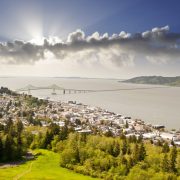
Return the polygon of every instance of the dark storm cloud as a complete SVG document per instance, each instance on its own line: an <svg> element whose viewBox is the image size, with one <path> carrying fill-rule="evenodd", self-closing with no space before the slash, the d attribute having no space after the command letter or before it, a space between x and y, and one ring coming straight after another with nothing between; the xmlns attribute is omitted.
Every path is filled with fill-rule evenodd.
<svg viewBox="0 0 180 180"><path fill-rule="evenodd" d="M0 44L0 57L1 63L12 64L31 64L37 61L42 59L46 59L46 52L50 52L54 55L56 59L62 60L72 58L79 60L88 61L94 53L99 61L104 60L110 61L114 64L118 66L128 65L128 63L132 64L133 59L141 55L142 58L151 62L156 63L166 62L170 60L177 60L180 54L180 33L173 33L169 32L169 26L159 28L153 28L152 30L139 33L132 35L123 31L118 34L114 34L110 36L106 33L103 35L99 35L98 31L94 33L90 36L86 37L84 32L80 30L76 30L76 31L69 34L65 42L57 41L52 43L49 38L44 40L43 45L37 45L31 42L26 42L17 40L13 42L9 42Z"/></svg>
<svg viewBox="0 0 180 180"><path fill-rule="evenodd" d="M14 41L13 43L9 43L9 42L4 44L0 44L0 59L1 59L3 63L12 64L20 64L33 63L38 60L44 58L44 47L42 46L38 46L30 43L26 43L22 41Z"/></svg>

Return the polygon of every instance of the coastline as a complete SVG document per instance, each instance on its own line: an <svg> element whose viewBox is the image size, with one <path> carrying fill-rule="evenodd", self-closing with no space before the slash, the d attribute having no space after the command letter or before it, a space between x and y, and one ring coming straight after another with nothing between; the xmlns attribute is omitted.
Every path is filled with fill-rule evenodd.
<svg viewBox="0 0 180 180"><path fill-rule="evenodd" d="M155 144L157 141L157 139L161 138L166 141L174 141L179 147L180 143L180 132L178 131L171 131L167 129L164 125L156 125L158 124L153 125L148 123L140 119L135 119L128 116L124 116L121 114L117 114L115 113L102 108L101 107L91 106L81 103L77 103L76 101L72 101L64 102L60 101L48 100L49 102L54 103L58 103L70 106L71 107L77 107L77 109L82 109L78 107L80 106L87 110L85 110L88 115L87 109L93 111L91 110L95 111L92 113L97 113L98 110L101 114L105 114L104 119L102 119L106 121L107 126L102 128L98 125L102 123L103 122L95 124L99 127L101 131L104 130L104 135L107 131L111 130L113 132L114 136L119 136L119 127L118 130L116 125L117 125L121 127L120 129L124 132L127 137L132 136L136 136L138 139L140 136L145 139L149 139L154 140ZM91 133L91 130L87 128L83 129L77 126L76 131L82 133ZM90 124L92 125L95 121L91 121ZM111 129L113 123L115 126ZM96 118L96 122L99 121Z"/></svg>
<svg viewBox="0 0 180 180"><path fill-rule="evenodd" d="M17 94L4 87L1 91L1 95L0 102L3 110L8 108L9 115L5 114L1 115L0 123L6 124L8 116L15 122L19 117L25 127L33 125L38 125L46 127L50 126L52 123L56 124L61 127L67 126L65 125L70 123L70 127L75 131L79 133L95 134L106 135L115 137L120 136L123 134L127 137L135 136L137 138L142 138L145 140L151 140L155 144L161 141L167 141L170 146L172 142L178 146L180 146L180 131L168 131L164 125L155 125L149 124L144 121L140 119L135 119L128 116L124 116L121 114L117 114L97 106L91 106L81 103L74 101L69 101L65 102L61 101L53 101L55 100L45 98L45 100L31 95L24 94ZM31 113L31 118L28 118L27 114ZM37 134L38 132L32 132ZM25 115L22 114L25 113Z"/></svg>
<svg viewBox="0 0 180 180"><path fill-rule="evenodd" d="M131 91L103 92L94 93L62 95L57 94L57 97L52 97L50 94L52 90L32 91L32 95L39 96L45 98L49 96L56 100L73 100L94 106L98 106L113 112L118 113L135 118L142 118L145 122L153 124L163 124L169 129L176 127L176 129L180 129L180 123L179 119L180 113L178 107L180 107L180 93L179 88L170 87L172 88L150 89L140 89ZM15 79L7 78L5 79L1 79L0 84L5 87L8 87L15 90L26 86L30 84L37 86L48 86L52 84L56 84L63 87L71 89L117 89L121 89L141 87L152 87L149 85L132 85L123 83L119 83L115 80L97 80L87 79L89 80L81 79L76 79L40 78L17 78ZM16 83L13 82L16 81Z"/></svg>

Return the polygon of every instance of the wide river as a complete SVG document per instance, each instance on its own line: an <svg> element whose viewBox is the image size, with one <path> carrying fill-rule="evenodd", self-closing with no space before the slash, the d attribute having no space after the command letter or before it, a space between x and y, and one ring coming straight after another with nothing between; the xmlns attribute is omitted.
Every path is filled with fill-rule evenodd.
<svg viewBox="0 0 180 180"><path fill-rule="evenodd" d="M32 95L43 98L49 97L53 100L58 100L66 101L71 100L94 106L98 106L113 112L121 114L126 116L130 116L134 118L139 118L143 120L148 123L155 124L163 124L169 129L173 128L180 129L180 87L169 87L153 85L141 85L125 83L121 83L116 80L94 79L65 78L55 78L23 77L18 77L14 78L10 77L11 78L0 78L0 86L5 86L11 89L15 90L19 88L23 88L29 84L36 86L49 86L53 84L66 88L73 89L89 89L93 90L116 89L126 89L124 90L115 91L99 92L86 93L74 94L67 94L63 95L62 91L56 91L57 95L51 95L52 90L39 90L31 91ZM132 88L138 88L133 90Z"/></svg>

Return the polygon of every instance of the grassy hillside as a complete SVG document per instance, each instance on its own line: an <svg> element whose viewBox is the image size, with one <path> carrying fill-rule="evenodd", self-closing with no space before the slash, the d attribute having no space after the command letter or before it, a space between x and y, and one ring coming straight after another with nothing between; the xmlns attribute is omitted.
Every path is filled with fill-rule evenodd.
<svg viewBox="0 0 180 180"><path fill-rule="evenodd" d="M137 77L123 81L124 82L132 83L141 84L150 84L165 85L176 86L180 86L180 76L174 77L170 77L154 76L139 76L141 77Z"/></svg>
<svg viewBox="0 0 180 180"><path fill-rule="evenodd" d="M0 170L0 179L7 180L20 180L18 179L25 180L60 180L58 179L67 180L95 180L95 178L93 178L76 173L66 169L59 166L59 154L51 152L52 151L43 150L39 150L35 152L40 152L42 153L36 160L30 161L24 164L20 165L16 167L12 167L1 169Z"/></svg>

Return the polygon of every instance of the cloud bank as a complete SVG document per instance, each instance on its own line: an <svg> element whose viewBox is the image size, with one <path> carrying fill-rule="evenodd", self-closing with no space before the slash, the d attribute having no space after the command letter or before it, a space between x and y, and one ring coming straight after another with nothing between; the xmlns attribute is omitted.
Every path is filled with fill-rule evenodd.
<svg viewBox="0 0 180 180"><path fill-rule="evenodd" d="M63 41L57 37L44 38L41 45L36 44L36 41L31 41L27 42L19 40L16 40L12 42L0 43L0 64L33 64L40 60L46 60L44 59L54 58L58 60L74 60L80 63L97 63L102 64L110 62L116 66L120 67L123 66L133 66L135 63L135 59L141 58L145 61L155 64L167 63L170 61L178 61L180 54L180 33L171 33L169 30L169 26L159 28L157 27L151 30L140 33L132 34L123 31L118 34L113 34L109 36L108 33L101 35L97 32L96 32L89 36L86 36L84 32L79 29L74 32L70 33L67 38Z"/></svg>

